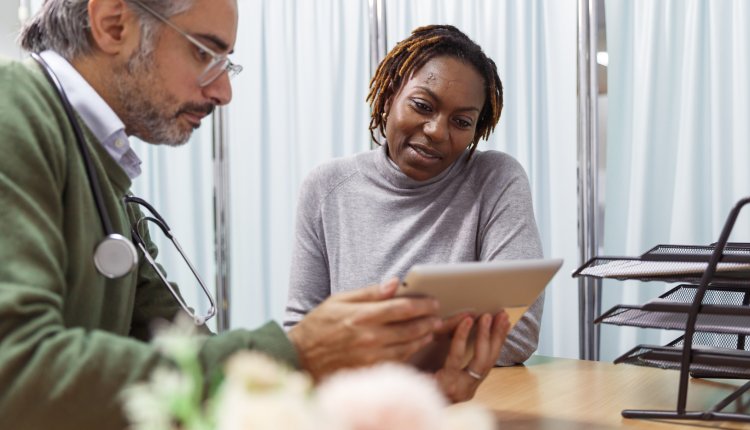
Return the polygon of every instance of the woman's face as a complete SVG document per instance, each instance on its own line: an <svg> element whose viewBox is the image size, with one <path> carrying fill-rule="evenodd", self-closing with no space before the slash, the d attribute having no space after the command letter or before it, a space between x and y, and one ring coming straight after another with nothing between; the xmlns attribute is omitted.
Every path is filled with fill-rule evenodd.
<svg viewBox="0 0 750 430"><path fill-rule="evenodd" d="M410 77L392 98L386 108L387 117L385 131L389 155L403 173L415 180L422 181L435 177L453 163L464 151L474 138L477 122L485 100L484 79L471 65L453 57L441 56L430 60Z"/></svg>

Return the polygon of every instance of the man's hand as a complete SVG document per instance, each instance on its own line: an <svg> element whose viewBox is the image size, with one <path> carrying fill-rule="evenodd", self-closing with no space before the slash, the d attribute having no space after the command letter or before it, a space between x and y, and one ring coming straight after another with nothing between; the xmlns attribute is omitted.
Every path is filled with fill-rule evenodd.
<svg viewBox="0 0 750 430"><path fill-rule="evenodd" d="M475 320L469 316L464 316L454 331L449 354L442 369L435 374L438 383L446 397L453 402L459 402L471 399L479 386L492 368L498 357L510 327L507 313L502 311L494 316L485 314L476 319L477 327L476 339L472 344L469 340L469 335Z"/></svg>
<svg viewBox="0 0 750 430"><path fill-rule="evenodd" d="M317 380L339 369L373 364L382 361L406 361L417 351L433 340L433 332L441 329L442 321L435 315L439 306L436 300L429 298L393 298L398 284L398 279L394 278L382 284L333 295L312 311L288 332L288 336L298 351L302 367Z"/></svg>

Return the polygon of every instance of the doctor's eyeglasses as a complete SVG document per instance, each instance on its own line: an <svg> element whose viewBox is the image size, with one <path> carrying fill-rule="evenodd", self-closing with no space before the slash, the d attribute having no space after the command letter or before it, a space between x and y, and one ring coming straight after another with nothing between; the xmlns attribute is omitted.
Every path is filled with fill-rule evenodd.
<svg viewBox="0 0 750 430"><path fill-rule="evenodd" d="M202 73L198 78L198 83L200 87L208 86L225 72L227 72L230 79L240 73L243 69L242 65L235 64L230 60L226 54L220 54L211 49L194 37L157 12L153 9L139 0L131 0L137 5L155 18L168 26L184 37L196 47L201 58L205 58L208 63Z"/></svg>
<svg viewBox="0 0 750 430"><path fill-rule="evenodd" d="M139 205L149 211L151 216L143 214L131 225L131 231L132 239L135 244L141 251L143 255L159 277L165 286L171 293L185 312L192 317L196 325L202 325L216 314L216 306L213 298L192 264L186 256L178 242L171 232L170 228L158 212L148 203L143 199L130 195L123 197L123 201L126 207L131 204ZM156 225L172 243L182 258L187 264L209 302L209 308L204 315L199 315L196 311L189 307L176 289L167 279L163 271L148 251L146 243L140 232L148 232L148 223L152 223Z"/></svg>

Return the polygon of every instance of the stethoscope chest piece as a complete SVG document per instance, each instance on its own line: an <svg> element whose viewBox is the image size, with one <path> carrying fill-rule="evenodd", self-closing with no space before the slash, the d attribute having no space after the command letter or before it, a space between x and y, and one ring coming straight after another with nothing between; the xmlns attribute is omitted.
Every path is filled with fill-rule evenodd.
<svg viewBox="0 0 750 430"><path fill-rule="evenodd" d="M96 246L94 253L94 263L98 272L107 278L112 279L120 278L131 272L138 265L138 253L133 243L122 235L114 233L107 236Z"/></svg>

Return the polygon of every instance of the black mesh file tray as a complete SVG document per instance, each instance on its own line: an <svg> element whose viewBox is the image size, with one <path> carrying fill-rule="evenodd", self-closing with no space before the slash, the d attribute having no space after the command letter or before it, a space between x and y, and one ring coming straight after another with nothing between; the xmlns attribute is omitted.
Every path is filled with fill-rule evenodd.
<svg viewBox="0 0 750 430"><path fill-rule="evenodd" d="M598 318L595 322L615 325L648 328L678 330L685 330L691 305L698 287L694 285L680 285L663 294L659 297L641 306L625 305L617 305ZM696 322L695 330L702 332L750 335L750 307L747 306L750 295L746 289L735 289L721 288L716 290L707 290L702 302L703 306Z"/></svg>
<svg viewBox="0 0 750 430"><path fill-rule="evenodd" d="M599 317L595 322L618 325L684 331L683 335L664 346L639 345L621 356L614 362L644 366L680 370L678 391L675 410L623 410L622 415L628 418L750 421L750 414L725 412L725 408L750 389L749 381L709 409L702 411L686 411L689 377L733 378L750 380L750 273L750 243L729 243L728 239L742 207L750 204L749 197L739 201L731 211L716 243L707 246L685 245L658 245L638 257L594 257L573 273L574 277L583 276L624 280L677 282L683 284L642 305L617 305Z"/></svg>

